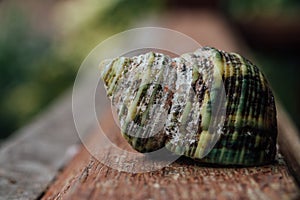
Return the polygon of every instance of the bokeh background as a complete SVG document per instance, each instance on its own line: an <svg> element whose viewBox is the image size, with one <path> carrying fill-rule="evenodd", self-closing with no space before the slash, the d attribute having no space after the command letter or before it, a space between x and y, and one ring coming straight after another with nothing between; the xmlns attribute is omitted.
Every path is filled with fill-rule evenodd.
<svg viewBox="0 0 300 200"><path fill-rule="evenodd" d="M277 97L290 114L296 125L300 128L300 61L299 57L300 33L300 0L254 0L250 1L230 0L188 0L184 1L176 0L60 0L28 0L24 1L18 0L0 0L0 91L1 95L0 104L0 142L10 135L19 128L30 122L33 117L44 109L61 94L72 86L79 66L88 53L103 40L114 34L137 26L142 19L159 18L164 13L173 10L184 8L188 10L206 9L215 11L221 14L249 46L254 62L262 68L273 88Z"/></svg>

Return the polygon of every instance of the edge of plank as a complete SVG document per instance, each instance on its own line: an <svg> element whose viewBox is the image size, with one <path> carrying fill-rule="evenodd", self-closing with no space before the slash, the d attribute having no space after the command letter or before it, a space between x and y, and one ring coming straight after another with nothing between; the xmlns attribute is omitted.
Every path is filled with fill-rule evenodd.
<svg viewBox="0 0 300 200"><path fill-rule="evenodd" d="M287 113L280 104L277 104L277 108L278 116L277 114L278 126L278 138L279 150L283 155L289 169L289 170L297 183L299 188L300 184L300 136L298 131L296 127L291 120L291 119Z"/></svg>

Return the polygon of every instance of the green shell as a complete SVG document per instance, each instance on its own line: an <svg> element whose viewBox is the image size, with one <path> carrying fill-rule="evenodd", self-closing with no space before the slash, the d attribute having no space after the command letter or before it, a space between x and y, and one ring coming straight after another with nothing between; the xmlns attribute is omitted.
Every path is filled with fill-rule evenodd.
<svg viewBox="0 0 300 200"><path fill-rule="evenodd" d="M275 104L272 92L264 76L257 67L248 60L235 53L228 53L209 47L203 47L192 53L185 54L177 58L172 58L163 54L151 52L130 58L124 57L107 60L101 64L101 77L104 81L107 92L117 110L120 122L122 134L135 150L142 152L150 152L165 147L174 154L183 155L207 163L223 165L238 165L249 166L266 164L274 160L276 152L277 125ZM216 104L223 98L223 104Z"/></svg>

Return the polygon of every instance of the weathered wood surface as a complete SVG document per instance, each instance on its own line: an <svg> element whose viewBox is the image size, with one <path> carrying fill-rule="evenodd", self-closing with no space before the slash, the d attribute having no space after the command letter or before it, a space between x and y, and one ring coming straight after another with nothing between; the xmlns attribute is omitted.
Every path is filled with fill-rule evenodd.
<svg viewBox="0 0 300 200"><path fill-rule="evenodd" d="M0 200L23 199L36 199L42 194L54 179L58 172L77 152L79 148L79 139L75 127L72 112L72 96L70 90L60 98L28 125L20 130L12 137L3 144L0 149ZM79 101L84 103L76 109L81 109L82 116L85 118L86 134L88 134L88 128L96 126L90 118L90 115L85 110L85 93L89 88L89 80L87 79L83 88L81 87L82 97Z"/></svg>
<svg viewBox="0 0 300 200"><path fill-rule="evenodd" d="M190 159L180 159L176 162L162 169L151 172L141 173L132 173L120 172L107 166L89 154L84 147L80 152L68 165L64 171L60 174L55 182L46 193L43 199L144 199L256 199L269 199L276 200L300 198L298 188L288 172L285 163L280 159L275 164L260 167L240 168L215 168L206 166L202 166ZM112 142L121 148L127 149L127 143L122 137L118 128L109 112L108 112L105 119L102 119L102 129L108 136ZM96 146L99 141L95 140L97 133L88 141ZM123 166L124 162L117 162L118 165Z"/></svg>
<svg viewBox="0 0 300 200"><path fill-rule="evenodd" d="M71 108L71 100L70 95L66 95L56 104L47 109L44 114L39 115L35 121L22 129L6 142L2 145L0 152L0 199L34 199L40 195L47 187L56 175L58 170L75 154L73 150L77 149L73 146L77 141L77 136L74 134L75 130L73 123Z"/></svg>

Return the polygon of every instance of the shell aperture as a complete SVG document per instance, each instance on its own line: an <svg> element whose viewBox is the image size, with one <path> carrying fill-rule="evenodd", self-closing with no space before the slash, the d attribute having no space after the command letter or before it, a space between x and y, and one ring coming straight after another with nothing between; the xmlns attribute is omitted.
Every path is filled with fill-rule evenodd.
<svg viewBox="0 0 300 200"><path fill-rule="evenodd" d="M174 154L190 157L204 163L227 165L260 165L274 161L276 150L277 126L275 104L273 95L264 76L255 65L238 54L225 52L209 47L203 47L192 53L183 54L175 59L163 54L151 52L130 58L123 57L107 60L101 64L101 77L103 81L108 95L117 111L120 123L121 133L134 149L140 152L150 152L165 147Z"/></svg>

